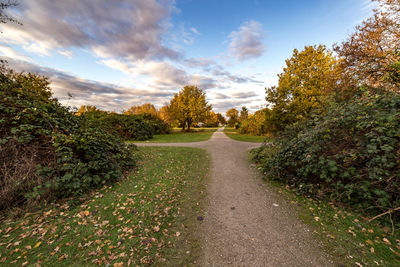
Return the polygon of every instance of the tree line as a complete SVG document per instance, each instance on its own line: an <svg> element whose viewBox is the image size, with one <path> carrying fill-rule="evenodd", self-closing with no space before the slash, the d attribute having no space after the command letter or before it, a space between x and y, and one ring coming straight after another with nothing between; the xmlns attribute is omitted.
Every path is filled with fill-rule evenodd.
<svg viewBox="0 0 400 267"><path fill-rule="evenodd" d="M215 127L226 124L226 121L224 117L221 113L216 113L212 110L212 106L207 102L205 92L196 86L188 85L175 94L168 104L158 109L151 103L145 103L141 105L132 106L122 113L126 115L134 115L147 114L157 118L172 127L180 127L184 131L190 131L193 126ZM101 112L96 106L84 105L79 108L76 115L82 115L86 113Z"/></svg>

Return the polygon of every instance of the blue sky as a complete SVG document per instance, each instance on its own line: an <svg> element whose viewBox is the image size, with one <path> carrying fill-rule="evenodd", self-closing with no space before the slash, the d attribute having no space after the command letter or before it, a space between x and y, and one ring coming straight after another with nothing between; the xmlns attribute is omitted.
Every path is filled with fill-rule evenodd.
<svg viewBox="0 0 400 267"><path fill-rule="evenodd" d="M239 0L129 0L111 1L105 0L65 1L43 0L20 0L19 8L8 11L24 25L8 24L0 25L0 54L13 67L19 70L35 72L51 77L53 94L63 103L74 106L91 104L107 110L123 111L131 106L150 102L159 107L168 102L171 96L187 84L197 85L206 92L209 101L217 112L225 112L228 108L246 106L252 111L266 106L264 88L277 83L276 75L281 72L285 59L289 58L294 48L301 49L306 45L324 44L329 47L345 39L361 21L371 15L373 6L369 0L305 0L301 1ZM68 92L74 96L68 99Z"/></svg>

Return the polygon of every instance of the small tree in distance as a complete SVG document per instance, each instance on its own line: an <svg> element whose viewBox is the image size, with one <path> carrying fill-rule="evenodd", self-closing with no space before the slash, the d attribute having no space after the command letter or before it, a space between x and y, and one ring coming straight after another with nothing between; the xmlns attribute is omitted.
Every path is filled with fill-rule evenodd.
<svg viewBox="0 0 400 267"><path fill-rule="evenodd" d="M228 125L231 127L235 126L235 124L239 122L239 113L237 109L233 108L230 108L226 113L227 118L228 116Z"/></svg>
<svg viewBox="0 0 400 267"><path fill-rule="evenodd" d="M175 94L169 105L168 112L171 119L176 120L180 123L183 131L186 129L190 132L190 127L195 123L200 122L205 119L211 110L211 105L208 105L205 94L202 90L195 86L185 86L179 93Z"/></svg>
<svg viewBox="0 0 400 267"><path fill-rule="evenodd" d="M249 115L248 109L244 106L243 106L240 112L240 119L239 117L240 122L241 122L247 119Z"/></svg>
<svg viewBox="0 0 400 267"><path fill-rule="evenodd" d="M146 114L150 114L157 117L159 116L159 113L153 104L149 103L144 103L143 105L133 106L131 107L127 110L124 113L128 115Z"/></svg>

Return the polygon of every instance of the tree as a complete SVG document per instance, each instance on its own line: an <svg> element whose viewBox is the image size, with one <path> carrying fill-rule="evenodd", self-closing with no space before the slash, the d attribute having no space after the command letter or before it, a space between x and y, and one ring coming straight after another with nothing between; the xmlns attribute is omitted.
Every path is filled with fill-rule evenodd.
<svg viewBox="0 0 400 267"><path fill-rule="evenodd" d="M227 118L228 116L228 125L231 127L235 126L235 124L239 122L239 113L237 109L233 108L230 108L226 113Z"/></svg>
<svg viewBox="0 0 400 267"><path fill-rule="evenodd" d="M149 103L144 103L143 105L139 105L130 107L129 109L125 111L125 114L129 115L146 114L150 114L154 116L159 117L159 113L153 104Z"/></svg>
<svg viewBox="0 0 400 267"><path fill-rule="evenodd" d="M244 134L248 134L260 136L265 135L268 131L266 123L266 115L267 109L261 109L252 114L249 115L246 120L242 121L239 130L240 133Z"/></svg>
<svg viewBox="0 0 400 267"><path fill-rule="evenodd" d="M376 0L379 4L379 8L375 10L373 16L362 22L362 24L356 27L356 32L340 45L333 47L340 57L343 70L345 75L342 80L346 81L342 87L342 90L355 90L361 85L366 85L370 87L381 88L392 91L400 91L400 0Z"/></svg>
<svg viewBox="0 0 400 267"><path fill-rule="evenodd" d="M294 49L292 57L286 61L286 66L281 74L278 75L279 79L278 86L274 86L266 89L266 100L271 104L272 108L270 119L276 122L276 129L281 131L286 125L300 120L309 118L311 112L318 110L323 109L326 98L333 91L340 72L337 59L332 54L325 46L320 45L318 46L306 46L302 52Z"/></svg>
<svg viewBox="0 0 400 267"><path fill-rule="evenodd" d="M211 110L207 116L204 121L205 127L217 127L221 124L222 125L226 124L226 121L224 117L221 113L216 113L212 111Z"/></svg>
<svg viewBox="0 0 400 267"><path fill-rule="evenodd" d="M89 105L82 105L78 110L76 113L77 116L80 116L86 113L102 113L105 112L99 109L95 106Z"/></svg>
<svg viewBox="0 0 400 267"><path fill-rule="evenodd" d="M219 124L224 125L227 123L225 118L221 113L217 113L217 116Z"/></svg>
<svg viewBox="0 0 400 267"><path fill-rule="evenodd" d="M166 105L162 107L161 108L159 111L159 115L161 119L165 122L170 124L172 121L171 117L169 113L169 105Z"/></svg>
<svg viewBox="0 0 400 267"><path fill-rule="evenodd" d="M205 119L208 114L211 110L211 105L208 105L204 91L195 86L185 86L179 93L175 94L169 105L168 110L171 119L179 121L180 124L183 130L187 129L189 132L191 126L195 123L200 122Z"/></svg>
<svg viewBox="0 0 400 267"><path fill-rule="evenodd" d="M217 114L215 112L211 111L210 111L204 120L204 126L207 127L217 127L219 123Z"/></svg>
<svg viewBox="0 0 400 267"><path fill-rule="evenodd" d="M243 106L240 112L240 116L239 121L241 122L247 119L249 115L248 110L245 106Z"/></svg>

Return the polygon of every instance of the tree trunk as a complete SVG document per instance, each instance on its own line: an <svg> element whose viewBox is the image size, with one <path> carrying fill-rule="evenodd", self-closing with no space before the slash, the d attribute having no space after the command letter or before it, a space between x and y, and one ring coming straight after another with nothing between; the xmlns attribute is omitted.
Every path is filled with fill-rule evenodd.
<svg viewBox="0 0 400 267"><path fill-rule="evenodd" d="M183 121L182 124L182 131L185 131L186 125L186 121Z"/></svg>

